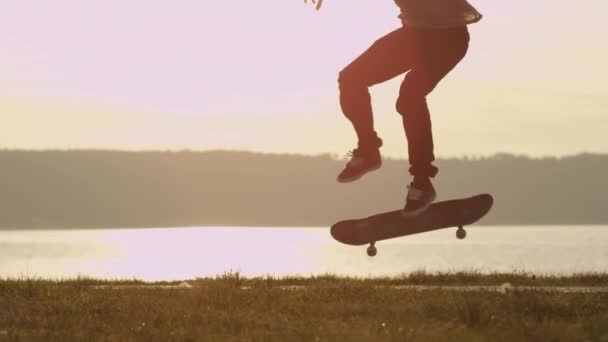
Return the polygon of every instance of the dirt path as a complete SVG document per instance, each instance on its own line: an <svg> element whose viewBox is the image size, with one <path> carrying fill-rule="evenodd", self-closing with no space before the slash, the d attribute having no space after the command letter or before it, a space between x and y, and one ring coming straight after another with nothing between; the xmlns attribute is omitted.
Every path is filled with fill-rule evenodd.
<svg viewBox="0 0 608 342"><path fill-rule="evenodd" d="M608 293L608 286L543 286L511 285L509 282L501 285L465 285L461 286L455 285L449 285L445 286L439 285L387 285L373 286L377 289L390 289L420 291L441 290L445 291L468 292L477 292L481 291L505 293L528 291L558 292L565 293ZM166 289L170 290L187 289L194 289L202 286L196 285L192 285L186 282L176 285L98 285L93 287L96 289L110 289L114 290L129 289ZM301 290L309 287L305 285L295 285L293 286L278 286L284 290ZM242 286L241 289L246 290L252 289L248 286Z"/></svg>

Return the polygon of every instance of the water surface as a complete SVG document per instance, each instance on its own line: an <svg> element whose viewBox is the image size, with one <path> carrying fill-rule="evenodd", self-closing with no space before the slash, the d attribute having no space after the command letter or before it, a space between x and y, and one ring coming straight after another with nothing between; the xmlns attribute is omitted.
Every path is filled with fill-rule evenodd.
<svg viewBox="0 0 608 342"><path fill-rule="evenodd" d="M455 228L411 236L377 243L378 255L373 258L366 256L365 247L345 246L334 241L329 234L329 228L267 228L221 227L146 229L0 231L0 277L28 277L61 278L81 276L104 278L136 278L146 280L177 280L216 275L228 272L238 272L247 276L274 275L315 275L328 273L360 277L377 276L391 276L422 270L431 272L460 271L503 272L522 271L547 274L568 274L586 272L608 272L608 226L536 226L532 227L490 226L467 227L468 237L463 241L455 239Z"/></svg>

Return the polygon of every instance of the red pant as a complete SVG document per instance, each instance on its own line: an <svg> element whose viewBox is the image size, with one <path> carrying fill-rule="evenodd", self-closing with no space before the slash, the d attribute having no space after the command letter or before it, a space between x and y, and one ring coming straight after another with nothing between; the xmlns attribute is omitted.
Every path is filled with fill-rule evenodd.
<svg viewBox="0 0 608 342"><path fill-rule="evenodd" d="M374 128L370 94L367 88L391 79L408 71L402 84L396 106L397 111L401 114L408 144L408 150L411 174L415 176L435 177L438 170L432 163L435 159L433 151L433 142L430 115L426 101L426 97L446 74L454 68L465 55L468 48L469 36L467 26L457 28L416 30L406 27L399 28L376 41L371 47L339 73L340 102L343 113L352 123L357 133L360 148L377 148L378 139Z"/></svg>

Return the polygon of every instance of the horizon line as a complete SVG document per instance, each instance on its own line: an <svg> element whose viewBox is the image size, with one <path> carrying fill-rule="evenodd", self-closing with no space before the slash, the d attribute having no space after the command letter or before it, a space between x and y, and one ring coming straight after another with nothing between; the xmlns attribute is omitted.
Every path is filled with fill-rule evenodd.
<svg viewBox="0 0 608 342"><path fill-rule="evenodd" d="M122 149L112 148L0 148L0 152L31 152L35 153L46 152L105 152L128 153L244 153L266 155L289 156L318 157L323 157L328 156L334 159L345 159L338 154L330 152L304 153L298 152L291 153L285 152L262 151L239 149L224 149L220 148L204 149L195 149L191 148L175 149L170 148L164 149L140 149L126 148ZM541 155L537 156L519 153L502 151L489 154L465 154L458 156L437 156L435 160L458 159L477 159L503 157L538 159L563 159L584 156L608 156L608 152L595 152L583 151L571 154L557 155ZM407 160L407 158L403 158L387 156L382 157L386 160Z"/></svg>

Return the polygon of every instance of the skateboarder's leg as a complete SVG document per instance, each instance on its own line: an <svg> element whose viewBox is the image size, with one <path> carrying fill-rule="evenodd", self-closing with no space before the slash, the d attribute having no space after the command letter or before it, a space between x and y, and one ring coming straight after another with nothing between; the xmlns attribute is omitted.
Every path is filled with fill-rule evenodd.
<svg viewBox="0 0 608 342"><path fill-rule="evenodd" d="M426 99L427 95L434 86L423 70L413 69L406 77L400 88L400 95L396 106L397 110L402 116L403 125L408 145L408 153L410 165L410 175L422 177L434 177L438 170L432 163L435 159L430 114Z"/></svg>
<svg viewBox="0 0 608 342"><path fill-rule="evenodd" d="M360 148L370 146L377 148L378 138L374 129L372 108L369 87L389 80L401 74L410 69L411 61L405 48L408 44L408 32L404 27L390 33L376 41L362 54L339 73L340 104L344 115L351 121L357 134Z"/></svg>
<svg viewBox="0 0 608 342"><path fill-rule="evenodd" d="M373 116L369 87L384 82L397 76L410 69L411 63L411 55L409 51L409 34L403 27L390 33L377 41L366 51L339 73L340 104L344 114L352 123L358 138L358 147L352 151L352 158L336 179L340 182L350 182L358 179L368 172L378 169L381 165L381 159L379 149L382 145L382 141L377 135L374 129Z"/></svg>
<svg viewBox="0 0 608 342"><path fill-rule="evenodd" d="M416 33L415 46L417 53L413 68L406 76L400 88L400 93L396 106L397 111L402 115L403 124L408 144L408 151L410 166L410 173L416 178L433 178L439 170L432 163L435 159L430 114L426 99L426 97L436 86L458 63L465 56L468 46L468 33L466 27L456 29L423 31Z"/></svg>
<svg viewBox="0 0 608 342"><path fill-rule="evenodd" d="M437 196L430 179L436 175L438 170L432 163L435 159L431 120L426 97L449 71L453 69L464 56L468 48L468 32L466 27L453 29L420 31L415 34L415 49L417 53L412 70L406 76L401 86L399 98L396 105L397 110L402 116L404 128L408 144L408 150L410 166L410 172L414 177L414 181L410 184L403 212L404 216L417 215L427 209Z"/></svg>

